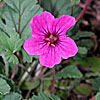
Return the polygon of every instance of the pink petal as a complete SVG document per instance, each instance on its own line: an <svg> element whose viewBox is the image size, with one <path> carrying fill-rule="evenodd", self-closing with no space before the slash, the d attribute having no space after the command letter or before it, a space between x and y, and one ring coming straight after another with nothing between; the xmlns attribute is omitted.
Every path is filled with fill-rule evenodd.
<svg viewBox="0 0 100 100"><path fill-rule="evenodd" d="M65 37L61 37L63 38L59 40L57 46L59 49L59 53L60 51L61 57L63 57L65 59L69 58L70 57L75 56L78 51L78 48L74 41L75 40L73 40L69 37L63 36Z"/></svg>
<svg viewBox="0 0 100 100"><path fill-rule="evenodd" d="M49 35L46 33L51 32L51 28L54 20L54 16L50 13L45 11L45 13L44 11L41 15L37 15L33 17L30 23L30 25L32 29L32 34L30 34L34 37L37 36L35 37L39 36L42 36Z"/></svg>
<svg viewBox="0 0 100 100"><path fill-rule="evenodd" d="M23 47L26 51L28 54L33 55L39 55L45 53L47 51L45 51L48 46L47 45L42 39L38 38L30 38L26 40Z"/></svg>
<svg viewBox="0 0 100 100"><path fill-rule="evenodd" d="M40 63L42 65L50 68L54 67L55 64L59 64L61 61L61 57L58 52L57 48L51 47L49 47L46 53L42 55L40 55L40 59L39 57Z"/></svg>
<svg viewBox="0 0 100 100"><path fill-rule="evenodd" d="M71 16L67 15L63 15L62 17L55 19L53 26L53 28L52 28L54 32L56 32L58 34L62 34L63 33L64 35L66 31L74 25L75 25L75 18Z"/></svg>

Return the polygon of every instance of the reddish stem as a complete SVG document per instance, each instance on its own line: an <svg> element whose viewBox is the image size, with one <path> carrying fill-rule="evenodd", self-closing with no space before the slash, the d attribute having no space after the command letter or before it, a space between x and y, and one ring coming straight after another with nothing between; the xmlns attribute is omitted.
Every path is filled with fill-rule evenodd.
<svg viewBox="0 0 100 100"><path fill-rule="evenodd" d="M53 94L54 94L54 92L55 86L54 88L55 82L55 69L53 69L52 72L53 75L52 80L51 89L50 93Z"/></svg>
<svg viewBox="0 0 100 100"><path fill-rule="evenodd" d="M84 8L81 13L78 17L77 19L76 17L76 22L77 22L82 18L85 13L87 9L90 4L91 0L87 0L87 1Z"/></svg>
<svg viewBox="0 0 100 100"><path fill-rule="evenodd" d="M15 76L17 68L17 64L15 64L13 72L11 76L12 81L13 80Z"/></svg>

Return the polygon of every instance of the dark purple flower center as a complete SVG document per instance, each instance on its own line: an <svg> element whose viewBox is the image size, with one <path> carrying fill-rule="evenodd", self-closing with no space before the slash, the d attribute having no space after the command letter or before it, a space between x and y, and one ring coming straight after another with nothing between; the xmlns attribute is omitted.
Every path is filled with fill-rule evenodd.
<svg viewBox="0 0 100 100"><path fill-rule="evenodd" d="M55 47L56 42L57 44L58 39L55 35L51 34L50 33L49 37L46 38L46 41L48 46L52 46Z"/></svg>

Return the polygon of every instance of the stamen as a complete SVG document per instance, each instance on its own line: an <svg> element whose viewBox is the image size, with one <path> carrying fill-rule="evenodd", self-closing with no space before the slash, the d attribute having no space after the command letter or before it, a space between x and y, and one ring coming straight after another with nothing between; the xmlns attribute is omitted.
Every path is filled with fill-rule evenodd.
<svg viewBox="0 0 100 100"><path fill-rule="evenodd" d="M51 44L51 46L55 47L55 44Z"/></svg>
<svg viewBox="0 0 100 100"><path fill-rule="evenodd" d="M54 35L50 34L50 38L53 38L53 36Z"/></svg>
<svg viewBox="0 0 100 100"><path fill-rule="evenodd" d="M47 42L48 47L50 44L50 42Z"/></svg>
<svg viewBox="0 0 100 100"><path fill-rule="evenodd" d="M49 41L51 39L47 38L45 40Z"/></svg>
<svg viewBox="0 0 100 100"><path fill-rule="evenodd" d="M54 37L54 39L56 42L58 38L56 37Z"/></svg>

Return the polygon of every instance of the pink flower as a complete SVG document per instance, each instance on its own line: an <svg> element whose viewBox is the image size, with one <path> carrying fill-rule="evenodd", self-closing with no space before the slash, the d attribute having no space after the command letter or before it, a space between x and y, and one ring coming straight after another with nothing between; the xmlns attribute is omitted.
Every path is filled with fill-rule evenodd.
<svg viewBox="0 0 100 100"><path fill-rule="evenodd" d="M51 13L44 11L41 15L37 15L33 17L30 23L30 24L32 31L32 38L27 39L24 44L24 48L28 54L33 55L40 55L39 60L41 65L46 66L50 68L54 67L55 64L59 64L61 61L61 57L65 59L68 59L70 57L75 56L78 51L78 49L75 43L71 38L66 36L66 31L74 25L75 25L75 18L71 16L67 15L63 15L62 17L56 19Z"/></svg>

